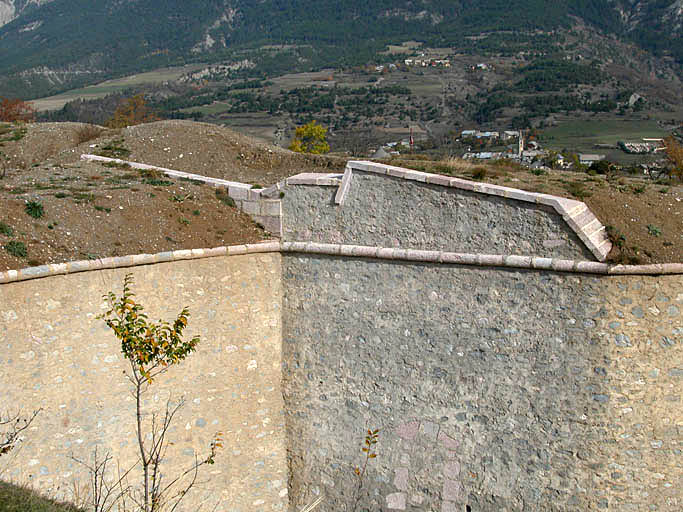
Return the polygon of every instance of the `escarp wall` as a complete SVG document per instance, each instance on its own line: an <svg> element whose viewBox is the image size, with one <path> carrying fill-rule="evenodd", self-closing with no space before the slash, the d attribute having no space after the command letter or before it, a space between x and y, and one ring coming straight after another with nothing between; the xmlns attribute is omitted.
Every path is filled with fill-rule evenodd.
<svg viewBox="0 0 683 512"><path fill-rule="evenodd" d="M185 305L191 312L187 336L202 336L196 352L155 382L145 397L144 410L162 412L168 398L187 401L174 420L168 438L172 442L163 467L167 482L207 453L215 432L223 432L224 444L213 465L203 468L194 489L181 510L197 510L202 502L207 509L220 511L242 509L284 510L287 502L287 463L280 373L281 357L281 303L280 254L271 253L186 260L68 274L0 285L0 384L3 413L41 409L20 447L0 459L1 478L33 486L48 495L69 501L87 495L88 474L71 456L92 464L92 451L110 452L114 458L108 479L114 478L117 461L124 470L136 461L135 408L118 341L98 316L108 308L101 296L111 290L120 296L124 275L133 273L136 297L145 307L150 320L173 319ZM82 270L100 262L84 262L71 270ZM130 484L141 481L131 475ZM158 259L173 259L167 254Z"/></svg>
<svg viewBox="0 0 683 512"><path fill-rule="evenodd" d="M360 494L359 509L466 511L681 510L683 419L683 266L625 267L603 264L609 245L602 225L581 202L362 162L351 162L345 174L299 175L258 193L270 203L277 197L282 243L106 260L0 274L0 322L0 385L8 403L44 408L22 446L6 463L5 476L67 499L85 475L69 456L87 457L95 446L109 450L124 463L133 463L133 411L115 338L95 316L103 311L102 293L119 290L126 272L134 273L136 294L153 318L168 317L188 305L192 314L188 334L201 334L199 350L162 380L150 401L162 405L169 394L187 396L176 426L166 470L174 473L207 448L215 430L224 432L227 445L185 506L190 511L203 502L219 511L296 509L321 499L316 510L348 510L355 499L358 481L352 469L363 464L362 444L366 430L379 428L378 457L369 463Z"/></svg>

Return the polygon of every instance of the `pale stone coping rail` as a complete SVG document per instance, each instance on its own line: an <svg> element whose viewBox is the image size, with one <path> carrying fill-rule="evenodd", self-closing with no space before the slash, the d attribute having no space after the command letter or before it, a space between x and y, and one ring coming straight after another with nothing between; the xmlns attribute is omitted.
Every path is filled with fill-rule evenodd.
<svg viewBox="0 0 683 512"><path fill-rule="evenodd" d="M52 276L107 269L122 268L176 261L261 253L300 253L399 261L493 267L513 268L607 275L668 275L683 274L683 263L675 263L644 265L615 265L597 262L556 259L530 256L477 254L337 244L329 244L310 242L292 242L266 241L260 243L203 249L180 250L151 254L144 254L60 263L0 272L0 284L30 280Z"/></svg>
<svg viewBox="0 0 683 512"><path fill-rule="evenodd" d="M274 194L264 194L265 189L255 188L250 184L225 180L141 163L89 154L81 154L81 160L107 163L115 163L125 165L135 169L157 171L171 177L181 178L208 184L217 188L225 188L229 197L234 200L238 209L249 215L257 222L262 224L266 230L278 236L282 235L282 207L279 198L273 199Z"/></svg>
<svg viewBox="0 0 683 512"><path fill-rule="evenodd" d="M344 203L345 196L349 189L354 170L390 176L430 184L454 188L537 204L541 204L552 207L565 221L597 259L604 262L612 248L612 244L607 235L605 227L583 202L542 193L536 193L498 185L477 182L441 175L428 173L367 161L348 161L340 187L335 198L335 203L340 205Z"/></svg>
<svg viewBox="0 0 683 512"><path fill-rule="evenodd" d="M223 187L234 187L248 190L252 190L252 185L239 182L235 182L221 179L208 177L200 175L146 164L136 162L90 154L81 154L81 160L108 163L115 163L123 165L127 165L133 168L143 170L152 170L161 172L169 176L188 179Z"/></svg>

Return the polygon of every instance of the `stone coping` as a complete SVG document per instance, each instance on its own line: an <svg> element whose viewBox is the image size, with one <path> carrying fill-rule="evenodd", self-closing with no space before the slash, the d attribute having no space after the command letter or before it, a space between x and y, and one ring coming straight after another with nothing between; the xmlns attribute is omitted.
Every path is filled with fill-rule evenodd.
<svg viewBox="0 0 683 512"><path fill-rule="evenodd" d="M144 254L60 263L0 272L0 284L24 281L52 276L107 269L123 268L167 262L216 257L263 253L300 253L386 260L493 267L513 268L607 275L683 275L683 263L675 263L644 265L615 265L597 262L556 259L530 256L477 254L422 250L305 242L264 241L260 243L203 249L180 250L151 254Z"/></svg>
<svg viewBox="0 0 683 512"><path fill-rule="evenodd" d="M151 170L158 171L168 176L188 179L210 184L216 187L230 187L243 188L247 190L251 190L253 186L249 184L219 179L170 169L136 162L112 158L89 154L81 154L81 160L109 163L116 163L130 166L131 168L143 170Z"/></svg>
<svg viewBox="0 0 683 512"><path fill-rule="evenodd" d="M592 253L598 261L604 262L612 248L612 244L607 236L606 228L589 209L585 203L570 199L547 194L537 193L486 183L477 182L441 175L428 173L367 161L348 161L342 184L335 199L336 204L343 204L345 194L349 188L352 174L354 170L390 176L398 178L485 194L552 207L567 223Z"/></svg>

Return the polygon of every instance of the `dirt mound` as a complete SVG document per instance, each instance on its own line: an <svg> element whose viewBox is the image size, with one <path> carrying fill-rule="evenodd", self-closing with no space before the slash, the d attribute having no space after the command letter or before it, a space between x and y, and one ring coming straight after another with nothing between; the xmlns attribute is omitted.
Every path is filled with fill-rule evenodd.
<svg viewBox="0 0 683 512"><path fill-rule="evenodd" d="M81 139L86 132L99 136L108 132L103 128L81 123L43 123L21 124L0 124L0 151L6 155L7 159L4 165L9 169L24 170L52 158L59 158L65 161L77 161L81 154L76 150L81 146L87 147Z"/></svg>
<svg viewBox="0 0 683 512"><path fill-rule="evenodd" d="M257 242L270 237L246 215L237 210L232 201L209 186L186 180L173 180L163 176L93 163L79 163L72 164L48 164L12 173L0 182L0 271L50 263L183 249L201 248Z"/></svg>
<svg viewBox="0 0 683 512"><path fill-rule="evenodd" d="M207 176L254 184L270 185L299 172L329 172L344 169L345 160L321 156L299 154L260 142L226 128L210 124L185 121L171 120L140 125L123 129L118 136L104 138L108 141L117 140L124 149L130 152L126 158L130 160Z"/></svg>
<svg viewBox="0 0 683 512"><path fill-rule="evenodd" d="M346 161L335 157L299 154L260 142L224 127L210 124L179 120L167 120L116 130L80 123L38 123L23 125L4 125L7 132L4 136L0 125L0 138L15 139L2 142L0 148L9 158L8 169L23 170L42 163L66 165L78 162L82 153L96 153L207 176L254 184L270 185L299 172L329 172L343 169Z"/></svg>

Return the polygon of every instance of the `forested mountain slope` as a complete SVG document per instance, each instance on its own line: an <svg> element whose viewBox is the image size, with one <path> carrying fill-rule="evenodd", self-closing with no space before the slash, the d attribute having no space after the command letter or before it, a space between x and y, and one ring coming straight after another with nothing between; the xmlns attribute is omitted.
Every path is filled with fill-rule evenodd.
<svg viewBox="0 0 683 512"><path fill-rule="evenodd" d="M626 40L631 40L661 56L672 56L679 64L683 61L682 0L513 0L375 0L371 2L355 0L207 0L190 2L178 0L0 0L0 12L5 12L4 21L21 14L0 29L0 94L14 92L30 97L160 65L182 64L192 60L209 61L224 58L237 49L268 44L311 45L315 64L335 65L353 62L354 58L379 49L388 42L416 39L433 46L449 46L479 33L512 31L529 34L552 31L581 23Z"/></svg>

